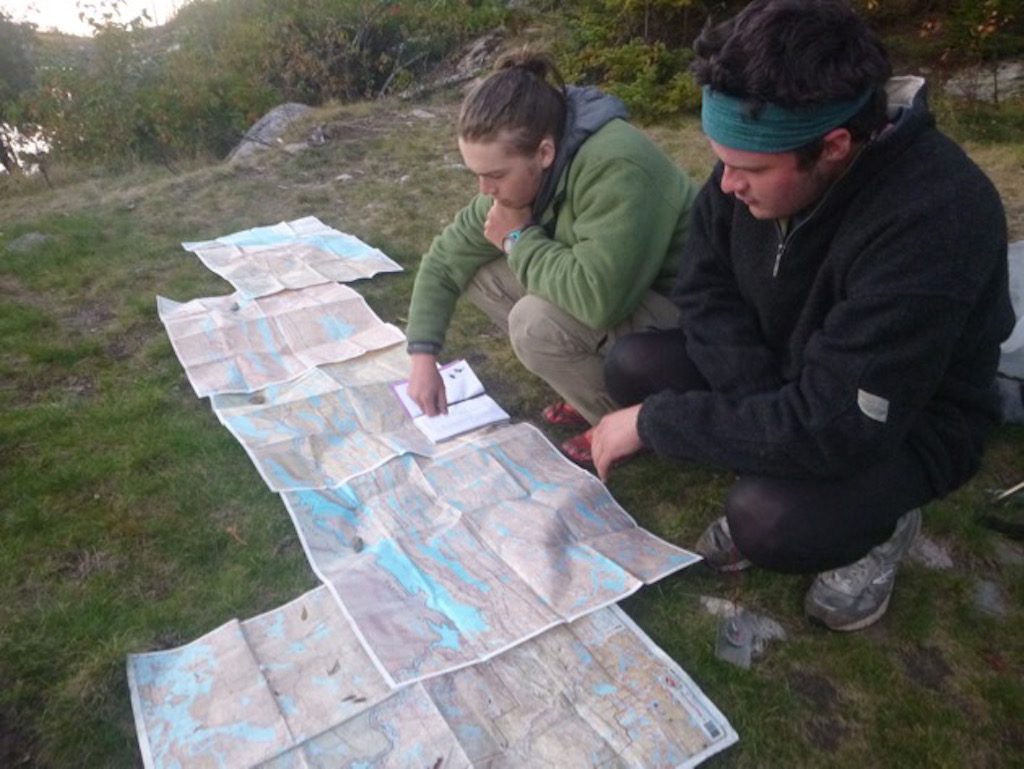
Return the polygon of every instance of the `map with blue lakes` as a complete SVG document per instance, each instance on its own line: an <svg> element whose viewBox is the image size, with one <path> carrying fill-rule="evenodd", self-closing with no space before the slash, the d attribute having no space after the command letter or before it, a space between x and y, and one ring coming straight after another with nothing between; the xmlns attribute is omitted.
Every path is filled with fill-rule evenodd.
<svg viewBox="0 0 1024 769"><path fill-rule="evenodd" d="M249 620L230 622L183 647L128 656L128 679L144 765L148 769L228 768L233 769L409 769L507 769L527 767L650 769L686 769L733 744L738 738L729 723L680 667L666 655L617 607L606 608L553 628L491 660L396 689L386 686L327 588L320 587L271 612Z"/></svg>
<svg viewBox="0 0 1024 769"><path fill-rule="evenodd" d="M347 282L370 277L378 273L402 271L401 267L382 252L354 236L329 227L315 217L311 216L271 226L253 228L207 241L185 242L183 248L196 254L206 267L229 282L240 295L250 298L269 295L286 289L297 289L328 282Z"/></svg>
<svg viewBox="0 0 1024 769"><path fill-rule="evenodd" d="M354 475L373 468L404 452L432 455L437 447L419 430L400 403L390 384L408 375L408 355L400 345L341 363L314 368L295 381L267 388L251 395L216 395L210 400L215 414L244 447L270 489L279 491L338 486Z"/></svg>
<svg viewBox="0 0 1024 769"><path fill-rule="evenodd" d="M569 462L533 426L517 425L477 429L436 444L423 434L395 393L410 370L400 330L381 321L357 292L331 282L277 290L289 281L319 280L325 272L303 273L314 250L341 255L348 246L310 218L193 244L201 257L246 274L234 295L179 303L158 297L160 315L193 387L242 445L271 489L280 492L312 568L325 585L278 609L246 621L232 621L181 648L128 656L128 676L143 762L148 769L230 768L307 769L590 767L690 767L737 741L736 733L690 679L612 603L700 559L638 528L598 479ZM274 271L293 257L305 263L297 272ZM270 257L279 248L294 256Z"/></svg>
<svg viewBox="0 0 1024 769"><path fill-rule="evenodd" d="M196 299L183 304L158 296L158 313L167 331L174 349L197 395L203 397L218 393L251 392L273 384L288 381L317 365L350 359L403 341L405 335L395 326L382 322L360 295L349 287L331 283L314 286L294 291L283 291L267 297L252 300L239 295Z"/></svg>
<svg viewBox="0 0 1024 769"><path fill-rule="evenodd" d="M598 479L570 462L534 427L522 423L476 434L472 443L448 445L432 458L402 455L335 488L282 494L314 570L336 595L389 684L411 682L492 657L549 628L621 600L639 588L698 561L699 556L665 542L635 524Z"/></svg>

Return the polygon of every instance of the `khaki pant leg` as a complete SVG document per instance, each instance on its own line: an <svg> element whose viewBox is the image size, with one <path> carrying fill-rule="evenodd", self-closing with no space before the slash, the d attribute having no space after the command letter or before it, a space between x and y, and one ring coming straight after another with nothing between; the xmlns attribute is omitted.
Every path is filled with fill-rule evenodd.
<svg viewBox="0 0 1024 769"><path fill-rule="evenodd" d="M604 354L614 340L626 334L653 328L675 328L678 324L678 308L665 296L649 290L632 315L612 329L595 331L554 305L536 296L528 295L516 302L508 316L511 344L518 358L532 372L543 379L564 399L571 404L592 424L617 407L608 394L604 382Z"/></svg>
<svg viewBox="0 0 1024 769"><path fill-rule="evenodd" d="M565 400L570 403L592 424L617 407L608 395L604 383L604 353L619 336L643 330L675 328L678 324L678 308L666 297L653 291L647 292L632 315L612 329L595 331L546 300L527 294L504 258L499 258L479 269L466 290L465 295L509 336L514 352L527 369L544 380Z"/></svg>
<svg viewBox="0 0 1024 769"><path fill-rule="evenodd" d="M465 291L465 295L479 308L508 336L509 332L509 314L516 302L523 298L525 291L515 275L510 268L505 258L498 258L479 269Z"/></svg>

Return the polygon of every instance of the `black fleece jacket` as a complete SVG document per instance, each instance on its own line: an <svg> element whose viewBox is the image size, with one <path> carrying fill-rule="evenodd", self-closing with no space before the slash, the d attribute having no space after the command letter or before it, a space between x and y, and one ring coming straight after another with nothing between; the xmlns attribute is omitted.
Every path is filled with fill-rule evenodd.
<svg viewBox="0 0 1024 769"><path fill-rule="evenodd" d="M992 385L1001 343L1015 322L1007 291L1005 214L993 185L956 144L937 131L920 90L894 117L895 127L870 144L806 217L798 217L784 238L777 222L754 219L744 205L720 190L722 167L719 163L697 199L674 294L689 355L710 385L710 391L662 392L644 401L637 425L643 442L662 455L710 462L739 472L783 477L828 479L850 475L883 459L905 444L919 455L938 496L950 492L976 472L985 438L999 419Z"/></svg>

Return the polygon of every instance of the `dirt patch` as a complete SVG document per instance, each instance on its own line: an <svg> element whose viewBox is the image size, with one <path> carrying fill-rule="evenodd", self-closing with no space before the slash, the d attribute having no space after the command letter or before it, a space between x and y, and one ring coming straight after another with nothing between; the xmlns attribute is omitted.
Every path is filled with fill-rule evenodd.
<svg viewBox="0 0 1024 769"><path fill-rule="evenodd" d="M86 398L92 396L95 391L94 381L91 377L79 375L73 375L60 380L59 386L64 392L81 397Z"/></svg>
<svg viewBox="0 0 1024 769"><path fill-rule="evenodd" d="M828 679L818 674L796 671L789 674L788 681L790 688L814 705L817 710L827 713L832 711L842 702L838 691Z"/></svg>
<svg viewBox="0 0 1024 769"><path fill-rule="evenodd" d="M83 582L97 574L117 572L121 566L121 560L115 555L99 550L91 549L66 551L59 557L57 569L58 573L77 582Z"/></svg>
<svg viewBox="0 0 1024 769"><path fill-rule="evenodd" d="M33 741L24 730L17 727L14 718L4 711L0 710L0 766L9 769L21 769L40 766L35 757L35 749Z"/></svg>
<svg viewBox="0 0 1024 769"><path fill-rule="evenodd" d="M274 547L273 554L275 558L301 552L301 545L297 536L291 535L287 535L279 541Z"/></svg>
<svg viewBox="0 0 1024 769"><path fill-rule="evenodd" d="M915 682L933 691L941 691L945 681L953 672L937 647L920 647L903 654L902 659L906 674Z"/></svg>
<svg viewBox="0 0 1024 769"><path fill-rule="evenodd" d="M0 294L12 300L16 303L31 307L35 309L48 310L52 307L42 295L35 293L24 287L15 277L8 275L0 275Z"/></svg>
<svg viewBox="0 0 1024 769"><path fill-rule="evenodd" d="M842 700L838 691L828 678L818 674L799 671L793 671L787 677L789 687L812 705L815 713L804 722L804 729L808 743L821 751L835 752L847 736L848 730L838 719L831 716L840 705Z"/></svg>
<svg viewBox="0 0 1024 769"><path fill-rule="evenodd" d="M841 723L834 719L826 717L817 717L810 720L806 723L805 728L808 743L820 750L830 752L835 752L846 737L847 729Z"/></svg>
<svg viewBox="0 0 1024 769"><path fill-rule="evenodd" d="M1019 756L1024 755L1024 725L1019 724L1015 724L1010 726L1000 734L1001 741L1003 747L1002 756Z"/></svg>
<svg viewBox="0 0 1024 769"><path fill-rule="evenodd" d="M314 135L322 137L323 142L351 142L363 140L383 133L386 127L385 123L381 116L331 121L323 124L314 131Z"/></svg>
<svg viewBox="0 0 1024 769"><path fill-rule="evenodd" d="M118 336L106 346L105 351L106 355L112 360L119 361L128 359L134 356L142 347L148 336L137 333L123 334Z"/></svg>
<svg viewBox="0 0 1024 769"><path fill-rule="evenodd" d="M80 332L94 333L104 328L115 316L114 312L106 304L95 302L88 302L73 309L72 313L63 320L64 324L71 329Z"/></svg>
<svg viewBox="0 0 1024 769"><path fill-rule="evenodd" d="M115 318L115 314L107 304L99 302L90 302L55 313L54 302L44 295L29 290L15 277L8 275L0 275L0 293L17 304L43 311L52 316L56 315L60 323L66 330L79 333L94 333L101 330Z"/></svg>
<svg viewBox="0 0 1024 769"><path fill-rule="evenodd" d="M5 390L10 391L12 406L24 407L41 402L48 402L61 397L60 393L87 399L96 393L94 381L90 376L74 375L62 377L43 376L33 380L18 380L0 377L0 391Z"/></svg>
<svg viewBox="0 0 1024 769"><path fill-rule="evenodd" d="M158 634L153 640L152 646L148 651L159 651L176 648L184 645L188 643L193 639L176 630L169 630Z"/></svg>

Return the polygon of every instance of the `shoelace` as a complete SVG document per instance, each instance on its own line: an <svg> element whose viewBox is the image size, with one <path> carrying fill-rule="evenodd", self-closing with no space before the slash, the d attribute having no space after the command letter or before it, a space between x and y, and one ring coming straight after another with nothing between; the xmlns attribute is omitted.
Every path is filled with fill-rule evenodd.
<svg viewBox="0 0 1024 769"><path fill-rule="evenodd" d="M875 563L874 559L868 556L848 566L824 573L821 577L822 581L830 587L840 592L851 594L860 590L868 581L870 575L874 570Z"/></svg>

